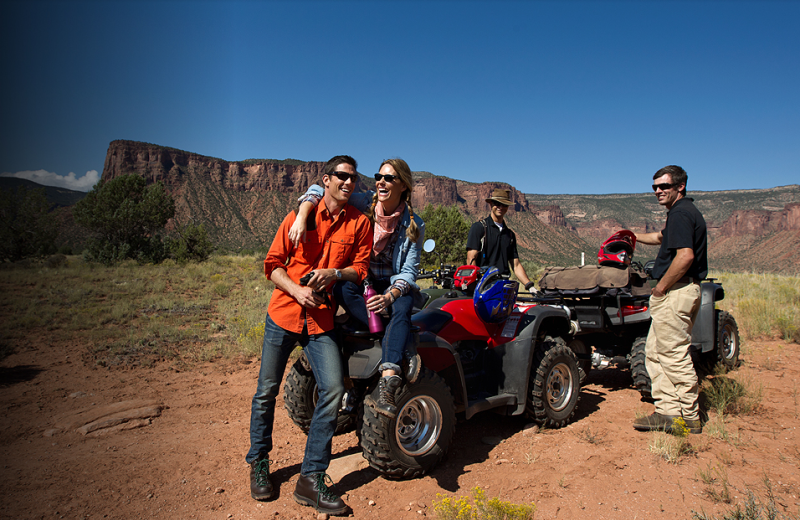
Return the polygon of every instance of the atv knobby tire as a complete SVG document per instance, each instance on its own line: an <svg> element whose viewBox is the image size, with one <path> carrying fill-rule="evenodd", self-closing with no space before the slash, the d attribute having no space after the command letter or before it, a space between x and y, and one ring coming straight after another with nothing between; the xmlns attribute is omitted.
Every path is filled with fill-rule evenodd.
<svg viewBox="0 0 800 520"><path fill-rule="evenodd" d="M563 343L547 336L542 342L536 345L533 365L531 373L529 397L526 407L526 415L541 426L558 428L566 425L574 415L580 396L580 374L577 357L573 351Z"/></svg>
<svg viewBox="0 0 800 520"><path fill-rule="evenodd" d="M717 323L715 341L715 350L718 363L725 367L726 371L731 370L739 366L740 345L738 327L735 320L731 314L718 310L716 312Z"/></svg>
<svg viewBox="0 0 800 520"><path fill-rule="evenodd" d="M290 418L304 433L308 434L316 405L318 400L317 385L312 371L305 366L304 360L299 358L288 373L284 386L284 404ZM340 410L335 431L337 435L354 430L356 421L356 414L343 414Z"/></svg>
<svg viewBox="0 0 800 520"><path fill-rule="evenodd" d="M652 399L651 390L651 380L646 368L646 356L645 349L647 336L641 336L635 339L631 348L630 359L630 368L634 386L645 399Z"/></svg>
<svg viewBox="0 0 800 520"><path fill-rule="evenodd" d="M455 422L454 402L450 389L440 376L428 369L424 368L415 384L404 384L396 396L397 416L391 419L381 414L372 406L364 403L360 442L364 456L372 467L388 479L404 479L422 476L436 466L447 453L454 432Z"/></svg>

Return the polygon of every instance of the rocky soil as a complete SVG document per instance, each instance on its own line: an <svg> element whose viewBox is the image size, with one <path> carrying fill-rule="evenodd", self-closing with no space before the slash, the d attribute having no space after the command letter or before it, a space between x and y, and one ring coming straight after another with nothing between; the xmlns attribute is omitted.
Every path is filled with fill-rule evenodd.
<svg viewBox="0 0 800 520"><path fill-rule="evenodd" d="M313 509L297 505L292 498L306 438L291 422L282 406L277 413L273 479L281 488L276 500L260 503L250 499L247 464L249 404L255 385L258 362L214 363L179 372L167 362L150 368L114 369L95 367L85 362L86 346L65 337L52 337L44 333L13 347L15 352L0 362L0 402L3 418L0 428L0 518L198 518L202 519L317 518ZM476 485L505 501L537 504L536 519L691 519L693 510L719 516L744 501L750 491L765 503L769 484L778 511L796 516L800 510L800 406L798 392L800 345L768 340L745 343L744 363L734 376L764 387L760 410L756 414L726 418L728 441L706 432L689 437L693 452L670 464L648 448L658 434L637 433L630 425L637 412L651 413L652 409L629 384L630 373L623 366L590 373L574 423L562 429L540 431L525 420L485 413L459 423L448 458L426 477L408 481L386 481L365 464L353 433L334 438L334 459L329 471L355 518L407 519L436 516L433 508L438 496L467 496Z"/></svg>

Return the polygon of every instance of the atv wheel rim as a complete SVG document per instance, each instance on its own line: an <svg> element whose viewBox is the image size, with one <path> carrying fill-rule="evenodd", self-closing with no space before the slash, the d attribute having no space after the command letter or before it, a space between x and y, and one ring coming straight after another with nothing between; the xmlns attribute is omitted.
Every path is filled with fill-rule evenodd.
<svg viewBox="0 0 800 520"><path fill-rule="evenodd" d="M550 408L557 412L561 411L569 405L573 390L572 374L568 366L564 363L559 363L553 367L548 375L546 383L546 390L547 398Z"/></svg>
<svg viewBox="0 0 800 520"><path fill-rule="evenodd" d="M396 440L399 447L406 455L414 457L423 455L429 451L436 445L442 429L443 418L441 408L435 399L427 396L417 396L406 403L398 414L396 425Z"/></svg>
<svg viewBox="0 0 800 520"><path fill-rule="evenodd" d="M722 352L724 359L729 360L734 359L737 349L736 341L732 326L729 324L725 324L723 328L721 336Z"/></svg>

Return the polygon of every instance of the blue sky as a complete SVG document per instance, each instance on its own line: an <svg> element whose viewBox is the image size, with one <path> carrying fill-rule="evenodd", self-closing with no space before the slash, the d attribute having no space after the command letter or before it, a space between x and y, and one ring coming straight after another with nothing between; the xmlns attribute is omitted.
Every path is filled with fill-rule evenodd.
<svg viewBox="0 0 800 520"><path fill-rule="evenodd" d="M88 191L100 176L109 142L116 139L145 141L233 161L254 158L325 160L342 152L356 157L361 173L373 174L384 158L402 156L413 169L474 182L503 181L526 193L558 194L634 193L648 191L653 172L666 164L679 164L689 172L689 191L767 188L800 182L800 2L778 1L739 2L533 1L490 2L354 1L237 2L145 1L3 1L1 6L2 70L0 173Z"/></svg>

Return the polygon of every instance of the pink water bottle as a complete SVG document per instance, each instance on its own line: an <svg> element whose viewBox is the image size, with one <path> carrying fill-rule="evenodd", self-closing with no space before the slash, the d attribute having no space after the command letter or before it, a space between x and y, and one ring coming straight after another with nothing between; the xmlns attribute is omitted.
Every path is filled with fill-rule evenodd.
<svg viewBox="0 0 800 520"><path fill-rule="evenodd" d="M381 317L367 308L369 329L371 333L378 333L384 331L384 325ZM365 304L371 298L378 294L367 279L364 282L364 298Z"/></svg>

